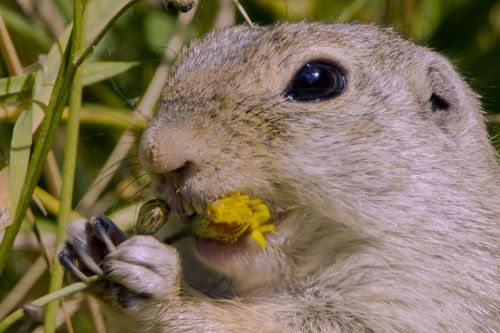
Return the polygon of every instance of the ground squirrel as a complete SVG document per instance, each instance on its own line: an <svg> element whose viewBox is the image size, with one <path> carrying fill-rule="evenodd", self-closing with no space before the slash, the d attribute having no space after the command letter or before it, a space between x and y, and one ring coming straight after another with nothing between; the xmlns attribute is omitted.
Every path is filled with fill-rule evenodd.
<svg viewBox="0 0 500 333"><path fill-rule="evenodd" d="M69 241L65 249L76 264L85 267L80 271L67 264L74 274L107 273L107 280L94 289L110 314L108 322L120 332L417 332L499 332L499 261L498 254L500 203L500 169L484 125L479 100L443 56L400 37L391 30L356 24L282 24L269 27L235 27L213 33L186 47L173 69L157 111L141 141L141 157L144 167L152 174L157 192L182 218L189 206L200 210L210 200L236 190L264 199L271 209L277 231L266 235L267 247L262 251L249 238L230 244L190 239L179 251L149 236L135 236L125 240L113 224L104 219L101 224L118 248L107 256L100 234L91 223L74 223L69 230ZM209 285L218 277L218 285Z"/></svg>

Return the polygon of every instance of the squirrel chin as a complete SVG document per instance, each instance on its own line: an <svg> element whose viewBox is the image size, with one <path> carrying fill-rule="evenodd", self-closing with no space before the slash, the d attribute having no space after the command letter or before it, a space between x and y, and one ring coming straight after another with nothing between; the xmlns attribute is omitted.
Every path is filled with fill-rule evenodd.
<svg viewBox="0 0 500 333"><path fill-rule="evenodd" d="M260 249L256 242L246 237L240 238L234 242L230 243L209 239L202 239L195 236L194 242L194 246L197 254L201 260L211 264L215 264L221 261L226 262L229 260L234 259L242 255L247 255L260 250Z"/></svg>

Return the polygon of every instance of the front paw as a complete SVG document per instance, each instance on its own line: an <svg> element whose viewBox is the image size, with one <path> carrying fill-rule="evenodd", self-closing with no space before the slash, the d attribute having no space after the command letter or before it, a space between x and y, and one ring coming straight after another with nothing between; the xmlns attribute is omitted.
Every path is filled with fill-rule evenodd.
<svg viewBox="0 0 500 333"><path fill-rule="evenodd" d="M178 254L174 248L162 243L152 236L134 236L119 245L116 250L108 254L104 259L102 263L102 268L109 280L124 287L135 294L141 297L154 300L167 300L175 298L179 291L180 279L180 262Z"/></svg>
<svg viewBox="0 0 500 333"><path fill-rule="evenodd" d="M59 252L59 260L75 279L85 281L92 275L100 275L103 279L90 288L105 303L117 304L124 309L134 311L139 311L156 300L164 302L174 297L179 291L180 260L175 249L160 242L151 236L135 236L129 239L110 220L103 216L99 216L88 221L81 220L73 222L68 229L68 240Z"/></svg>

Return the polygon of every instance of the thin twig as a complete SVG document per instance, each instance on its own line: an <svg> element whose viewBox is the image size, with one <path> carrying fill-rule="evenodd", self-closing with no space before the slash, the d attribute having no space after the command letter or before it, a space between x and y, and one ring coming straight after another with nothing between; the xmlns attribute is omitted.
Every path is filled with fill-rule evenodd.
<svg viewBox="0 0 500 333"><path fill-rule="evenodd" d="M17 2L24 12L28 15L35 18L42 26L51 36L53 40L56 40L60 34L62 34L65 28L66 23L63 17L60 13L57 7L53 1L49 0L17 0Z"/></svg>
<svg viewBox="0 0 500 333"><path fill-rule="evenodd" d="M84 297L79 297L75 295L75 297L73 297L69 300L63 300L61 301L64 306L64 310L58 311L56 319L56 327L59 329L66 321L66 317L71 317L81 308L81 304ZM45 333L42 325L39 326L30 333ZM68 333L72 333L70 330L74 332L74 328L66 327Z"/></svg>
<svg viewBox="0 0 500 333"><path fill-rule="evenodd" d="M43 257L45 258L48 269L50 271L52 267L52 257L51 252L44 242L43 241L41 233L36 223L36 221L33 212L29 208L26 215L27 220L28 220L32 227L32 230L39 247L39 250Z"/></svg>
<svg viewBox="0 0 500 333"><path fill-rule="evenodd" d="M58 166L54 151L51 149L48 154L43 173L44 173L44 178L46 182L49 192L59 197L61 188L62 180L61 174Z"/></svg>
<svg viewBox="0 0 500 333"><path fill-rule="evenodd" d="M240 3L239 0L233 0L234 3L244 18L247 23L252 27L254 27L254 25L250 18L243 7Z"/></svg>
<svg viewBox="0 0 500 333"><path fill-rule="evenodd" d="M126 130L128 129L135 133L143 131L146 126L146 121L136 113L137 114L126 114L119 108L103 108L93 104L83 105L80 115L81 119L81 124L103 126ZM22 105L0 105L0 121L14 120L18 118L23 110L27 107L24 104ZM61 121L66 122L69 114L67 108L65 108L62 115Z"/></svg>
<svg viewBox="0 0 500 333"><path fill-rule="evenodd" d="M71 295L77 292L82 291L88 288L88 286L102 279L102 277L98 276L91 276L87 282L80 282L69 285L57 291L43 296L30 303L39 306L44 306L49 303L55 300L63 298ZM18 309L12 313L0 322L0 333L6 332L7 329L15 323L24 317L23 309Z"/></svg>
<svg viewBox="0 0 500 333"><path fill-rule="evenodd" d="M74 311L70 311L72 310L64 299L61 299L60 302L61 302L60 309L59 313L60 313L64 323L66 324L66 328L68 333L75 333L74 327L71 318ZM56 329L59 326L58 315L59 314L56 315L55 325Z"/></svg>
<svg viewBox="0 0 500 333"><path fill-rule="evenodd" d="M37 197L47 210L50 213L56 216L58 216L60 211L60 201L49 193L45 191L39 187L36 187L34 191L34 195ZM70 218L71 220L84 218L81 215L74 211L72 211L71 214Z"/></svg>
<svg viewBox="0 0 500 333"><path fill-rule="evenodd" d="M9 75L13 76L22 74L23 70L18 56L11 38L4 21L0 14L0 50L2 54L6 64Z"/></svg>
<svg viewBox="0 0 500 333"><path fill-rule="evenodd" d="M84 299L86 299L87 304L90 314L92 318L92 322L94 326L95 330L96 333L106 333L106 327L102 313L96 300L91 296L88 296Z"/></svg>
<svg viewBox="0 0 500 333"><path fill-rule="evenodd" d="M3 318L14 309L40 278L46 270L47 268L46 260L43 256L39 256L37 259L25 273L16 285L11 289L9 293L5 296L0 304L0 318Z"/></svg>

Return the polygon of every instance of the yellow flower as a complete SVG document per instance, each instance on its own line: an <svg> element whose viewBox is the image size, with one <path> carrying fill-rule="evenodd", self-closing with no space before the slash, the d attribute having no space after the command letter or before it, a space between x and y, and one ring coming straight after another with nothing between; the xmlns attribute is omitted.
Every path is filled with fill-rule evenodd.
<svg viewBox="0 0 500 333"><path fill-rule="evenodd" d="M248 196L236 192L224 197L220 198L209 205L208 206L204 215L194 219L192 227L195 235L201 238L207 238L227 242L233 242L243 236L247 236L253 238L261 248L265 248L266 242L263 234L274 231L275 227L272 223L267 223L271 218L269 208L259 199L252 199Z"/></svg>

